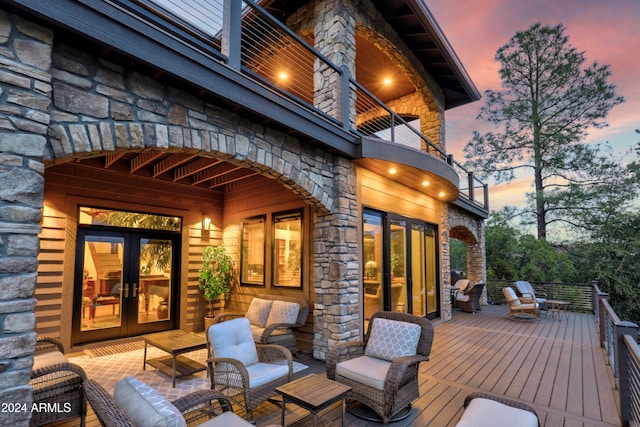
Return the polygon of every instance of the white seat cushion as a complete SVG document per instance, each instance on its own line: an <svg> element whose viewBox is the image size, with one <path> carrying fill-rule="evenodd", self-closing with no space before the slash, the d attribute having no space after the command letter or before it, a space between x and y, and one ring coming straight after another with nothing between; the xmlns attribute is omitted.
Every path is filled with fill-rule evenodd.
<svg viewBox="0 0 640 427"><path fill-rule="evenodd" d="M455 427L538 427L538 418L532 413L522 409L512 407L490 399L480 398L473 398Z"/></svg>
<svg viewBox="0 0 640 427"><path fill-rule="evenodd" d="M269 343L275 343L290 339L291 329L286 328L284 329L277 329L271 332L269 339ZM261 337L264 332L265 328L253 325L251 325L251 329L253 337L255 342L260 342Z"/></svg>
<svg viewBox="0 0 640 427"><path fill-rule="evenodd" d="M372 357L366 356L361 356L356 358L351 359L341 362L336 365L336 374L348 378L352 380L380 390L384 390L385 379L392 362Z"/></svg>
<svg viewBox="0 0 640 427"><path fill-rule="evenodd" d="M249 320L251 324L260 327L265 327L266 322L269 316L270 310L274 300L267 300L259 298L254 298L251 303L248 309L244 316Z"/></svg>
<svg viewBox="0 0 640 427"><path fill-rule="evenodd" d="M125 412L127 416L134 425L138 427L186 427L186 423L181 413L173 404L168 401L157 391L143 382L131 376L127 376L116 384L114 397L119 407Z"/></svg>
<svg viewBox="0 0 640 427"><path fill-rule="evenodd" d="M247 318L236 318L228 321L212 325L207 331L214 358L230 358L238 360L248 367L258 362L258 356L249 321Z"/></svg>
<svg viewBox="0 0 640 427"><path fill-rule="evenodd" d="M289 374L289 368L288 364L283 365L263 363L257 363L246 367L249 375L249 387L252 388L268 383Z"/></svg>
<svg viewBox="0 0 640 427"><path fill-rule="evenodd" d="M421 332L420 326L414 323L392 320L381 318L374 318L372 327L365 351L365 355L390 361L403 356L415 355Z"/></svg>
<svg viewBox="0 0 640 427"><path fill-rule="evenodd" d="M32 369L34 371L41 368L57 364L65 363L69 362L65 355L59 351L50 351L52 352L42 353L34 356L34 361Z"/></svg>
<svg viewBox="0 0 640 427"><path fill-rule="evenodd" d="M254 425L230 411L227 411L199 425L199 427L251 427Z"/></svg>
<svg viewBox="0 0 640 427"><path fill-rule="evenodd" d="M456 296L456 300L463 302L468 302L470 298L469 295L470 294L459 294L459 292Z"/></svg>

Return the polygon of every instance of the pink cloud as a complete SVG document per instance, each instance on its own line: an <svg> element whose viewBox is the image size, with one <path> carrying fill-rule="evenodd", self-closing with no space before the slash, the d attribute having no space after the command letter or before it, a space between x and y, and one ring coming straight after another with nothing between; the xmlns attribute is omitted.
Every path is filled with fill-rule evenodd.
<svg viewBox="0 0 640 427"><path fill-rule="evenodd" d="M585 65L590 65L593 61L610 66L612 73L610 81L616 85L619 95L625 96L626 102L613 109L607 118L610 126L604 129L591 131L586 142L593 143L608 141L621 153L640 140L634 129L640 128L640 56L638 52L640 45L640 0L614 0L607 2L596 0L491 0L481 2L474 0L424 0L467 71L480 91L500 88L499 65L493 60L497 49L506 43L518 31L524 31L537 22L551 26L563 23L571 44L586 55ZM487 124L476 120L477 113L484 102L483 98L478 102L446 111L446 133L447 149L459 161L464 161L463 148L470 139L474 130L486 131ZM503 204L524 204L524 193L522 185L530 183L525 179L521 185L513 186L490 187L492 209L497 209Z"/></svg>

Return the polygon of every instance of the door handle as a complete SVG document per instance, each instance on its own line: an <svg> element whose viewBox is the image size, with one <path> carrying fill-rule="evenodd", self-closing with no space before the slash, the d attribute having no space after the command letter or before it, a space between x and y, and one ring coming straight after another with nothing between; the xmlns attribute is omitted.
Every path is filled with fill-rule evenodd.
<svg viewBox="0 0 640 427"><path fill-rule="evenodd" d="M133 286L132 297L135 298L138 296L138 285L137 283L133 283Z"/></svg>
<svg viewBox="0 0 640 427"><path fill-rule="evenodd" d="M124 298L128 298L129 288L129 284L127 283L126 282L123 288L123 296Z"/></svg>

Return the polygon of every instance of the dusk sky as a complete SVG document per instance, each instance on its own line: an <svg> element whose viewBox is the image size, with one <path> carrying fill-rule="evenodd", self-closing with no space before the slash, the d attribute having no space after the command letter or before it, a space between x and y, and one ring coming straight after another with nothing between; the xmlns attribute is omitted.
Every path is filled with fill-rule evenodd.
<svg viewBox="0 0 640 427"><path fill-rule="evenodd" d="M470 139L474 130L482 130L486 123L475 119L479 110L485 103L484 91L488 89L500 90L499 65L494 59L497 49L507 43L516 32L526 30L537 22L550 26L564 24L571 45L587 54L583 68L595 62L610 65L612 73L609 82L615 84L619 95L625 97L625 102L615 107L607 117L609 128L591 130L586 142L595 143L609 141L619 152L623 152L640 140L640 135L633 130L640 129L640 0L428 0L424 0L476 86L483 96L481 100L446 112L446 133L447 149L459 162L464 162L463 148ZM506 205L525 205L524 193L532 190L532 180L524 176L521 180L499 186L490 185L490 210L497 210Z"/></svg>

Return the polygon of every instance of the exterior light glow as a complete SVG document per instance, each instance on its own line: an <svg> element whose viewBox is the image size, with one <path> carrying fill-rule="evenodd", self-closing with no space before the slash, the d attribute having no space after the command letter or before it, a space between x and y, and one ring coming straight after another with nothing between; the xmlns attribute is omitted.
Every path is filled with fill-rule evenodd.
<svg viewBox="0 0 640 427"><path fill-rule="evenodd" d="M283 71L278 74L278 79L281 80L287 80L288 78L288 74L285 72Z"/></svg>
<svg viewBox="0 0 640 427"><path fill-rule="evenodd" d="M423 188L424 187L428 187L430 184L430 182L426 180L425 179L422 183Z"/></svg>
<svg viewBox="0 0 640 427"><path fill-rule="evenodd" d="M388 86L392 84L393 82L393 80L389 77L387 77L383 79L383 85Z"/></svg>
<svg viewBox="0 0 640 427"><path fill-rule="evenodd" d="M202 221L202 230L204 231L208 231L210 230L211 220L209 217L204 217Z"/></svg>
<svg viewBox="0 0 640 427"><path fill-rule="evenodd" d="M397 173L397 169L393 167L391 168L390 168L388 172L392 175L396 174Z"/></svg>
<svg viewBox="0 0 640 427"><path fill-rule="evenodd" d="M442 192L438 192L440 193L438 194L440 198L444 198L446 194L444 191L440 191Z"/></svg>

